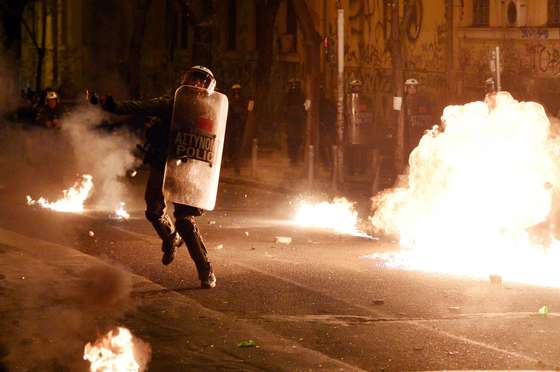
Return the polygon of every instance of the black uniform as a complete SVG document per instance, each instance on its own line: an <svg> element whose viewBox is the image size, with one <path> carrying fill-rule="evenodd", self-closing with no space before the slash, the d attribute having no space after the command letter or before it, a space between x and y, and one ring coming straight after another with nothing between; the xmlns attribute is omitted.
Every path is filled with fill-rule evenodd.
<svg viewBox="0 0 560 372"><path fill-rule="evenodd" d="M247 114L248 100L239 95L234 95L230 98L228 113L226 139L226 155L228 160L232 162L235 170L238 175L240 173L242 149L241 146L242 145L245 123L247 119Z"/></svg>
<svg viewBox="0 0 560 372"><path fill-rule="evenodd" d="M190 255L196 266L200 280L205 280L212 269L207 257L207 251L201 235L194 218L203 214L203 210L192 206L174 203L175 227L166 210L166 203L163 191L163 182L169 142L169 135L173 105L173 97L163 96L158 98L142 101L128 101L112 102L103 106L104 109L116 114L129 115L156 116L161 121L152 127L148 135L148 139L151 151L147 160L150 165L150 173L147 183L145 195L146 207L146 217L152 224L156 232L164 242L174 239L177 232L186 244Z"/></svg>
<svg viewBox="0 0 560 372"><path fill-rule="evenodd" d="M287 137L288 153L291 163L294 164L299 160L300 152L304 139L306 114L305 107L305 98L300 89L292 89L286 95L283 104L284 108L283 117L287 125Z"/></svg>

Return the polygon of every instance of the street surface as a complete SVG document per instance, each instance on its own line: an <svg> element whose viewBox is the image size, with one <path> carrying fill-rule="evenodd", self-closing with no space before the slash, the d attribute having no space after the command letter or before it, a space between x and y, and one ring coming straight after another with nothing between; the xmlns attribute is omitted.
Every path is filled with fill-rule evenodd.
<svg viewBox="0 0 560 372"><path fill-rule="evenodd" d="M0 329L9 330L0 335L0 358L10 370L72 370L68 365L86 367L79 354L88 338L59 336L54 328L76 320L63 314L71 299L65 297L65 276L75 278L79 265L100 260L134 274L131 308L104 317L131 329L136 336L151 344L152 354L149 371L226 370L347 370L395 371L422 370L511 370L560 369L560 297L557 290L504 283L498 286L487 280L471 280L387 269L364 257L372 253L398 249L387 239L373 240L339 235L329 231L304 229L287 223L293 212L294 196L252 187L221 183L217 209L198 219L219 284L214 290L200 290L194 266L183 246L170 267L161 266L160 242L143 216L142 183L140 179L130 192L132 218L126 221L110 220L108 212L90 211L82 215L60 213L27 206L25 202L26 189L5 187L0 191L0 293L6 300L0 307ZM31 351L36 344L61 352L42 355ZM290 245L273 243L276 236L292 237ZM257 347L242 348L237 345L244 340L254 340ZM536 312L545 304L552 312L544 317ZM20 300L28 292L33 293L34 302ZM29 324L43 324L30 330ZM42 295L51 298L42 302Z"/></svg>

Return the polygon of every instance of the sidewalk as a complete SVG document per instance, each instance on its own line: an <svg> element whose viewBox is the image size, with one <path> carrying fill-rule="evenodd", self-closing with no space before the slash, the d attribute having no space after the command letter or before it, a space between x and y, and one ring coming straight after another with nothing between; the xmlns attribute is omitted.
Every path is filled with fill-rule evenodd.
<svg viewBox="0 0 560 372"><path fill-rule="evenodd" d="M293 342L275 335L253 324L204 307L189 297L169 290L138 276L71 248L20 235L0 228L0 294L3 299L0 303L0 370L21 371L27 370L48 371L86 371L89 364L82 359L84 345L114 326L127 326L135 336L150 344L152 353L149 371L226 370L272 370L279 371L318 370L354 370L351 366L300 346ZM256 340L256 347L242 348L237 345L243 340Z"/></svg>

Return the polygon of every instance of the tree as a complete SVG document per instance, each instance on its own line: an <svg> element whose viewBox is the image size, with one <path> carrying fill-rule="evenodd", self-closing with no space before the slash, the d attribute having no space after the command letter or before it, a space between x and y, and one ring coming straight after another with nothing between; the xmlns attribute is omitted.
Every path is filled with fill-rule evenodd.
<svg viewBox="0 0 560 372"><path fill-rule="evenodd" d="M307 116L306 145L313 145L315 149L318 149L319 136L318 135L319 109L318 107L319 99L319 91L320 69L317 67L320 66L321 46L322 38L315 28L314 20L308 7L306 1L298 0L288 0L292 2L297 18L302 30L305 46L305 71L305 81L306 97L312 102Z"/></svg>
<svg viewBox="0 0 560 372"><path fill-rule="evenodd" d="M404 39L400 35L405 35L414 9L412 2L405 0L404 7L404 15L401 20L399 16L400 8L400 0L390 0L391 12L391 38L390 42L394 90L394 97L403 97L404 73L403 53ZM397 175L402 173L405 168L405 157L406 153L405 142L405 120L403 110L397 110L395 114L396 130L395 169Z"/></svg>
<svg viewBox="0 0 560 372"><path fill-rule="evenodd" d="M144 37L146 25L147 17L152 1L153 0L135 0L133 8L133 28L129 46L127 68L125 71L125 78L128 84L130 96L137 98L140 96L140 81L141 71L140 67L142 52L142 46L144 42Z"/></svg>
<svg viewBox="0 0 560 372"><path fill-rule="evenodd" d="M47 0L3 0L0 1L1 15L4 27L5 38L4 39L4 45L7 49L11 49L16 59L19 58L21 47L21 25L30 38L34 46L37 53L36 78L35 85L36 90L40 90L42 86L42 75L44 58L46 53L46 36L47 14ZM26 9L30 6L34 7L37 1L41 2L41 40L39 40L36 28L34 27L37 22L35 8L32 9L32 18L31 20L33 27L30 27L24 16Z"/></svg>
<svg viewBox="0 0 560 372"><path fill-rule="evenodd" d="M281 0L256 0L256 12L257 16L256 31L256 38L257 60L255 72L256 89L255 90L255 114L249 116L245 129L242 148L249 152L251 140L254 138L257 131L257 123L261 123L265 121L270 114L267 108L267 104L270 94L270 82L271 68L273 64L273 54L274 28L276 17Z"/></svg>
<svg viewBox="0 0 560 372"><path fill-rule="evenodd" d="M192 51L192 63L195 65L202 65L213 69L213 64L214 33L215 23L214 21L216 13L216 0L205 0L201 1L191 0L178 0L181 4L187 13L187 19L194 29L194 33Z"/></svg>

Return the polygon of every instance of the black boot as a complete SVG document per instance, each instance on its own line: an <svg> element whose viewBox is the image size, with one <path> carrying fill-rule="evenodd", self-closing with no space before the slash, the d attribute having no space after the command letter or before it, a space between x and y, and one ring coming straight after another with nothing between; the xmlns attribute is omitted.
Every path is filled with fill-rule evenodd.
<svg viewBox="0 0 560 372"><path fill-rule="evenodd" d="M151 215L147 211L146 215L147 219L151 222L156 232L162 241L162 245L161 249L163 253L162 260L162 265L169 265L174 260L176 248L178 248L183 242L180 236L175 229L171 220L168 215L164 214L163 216L157 218Z"/></svg>
<svg viewBox="0 0 560 372"><path fill-rule="evenodd" d="M216 279L212 267L207 257L207 251L201 235L193 217L191 216L176 220L176 226L177 230L186 244L188 251L196 266L199 278L202 288L214 288L216 285Z"/></svg>

